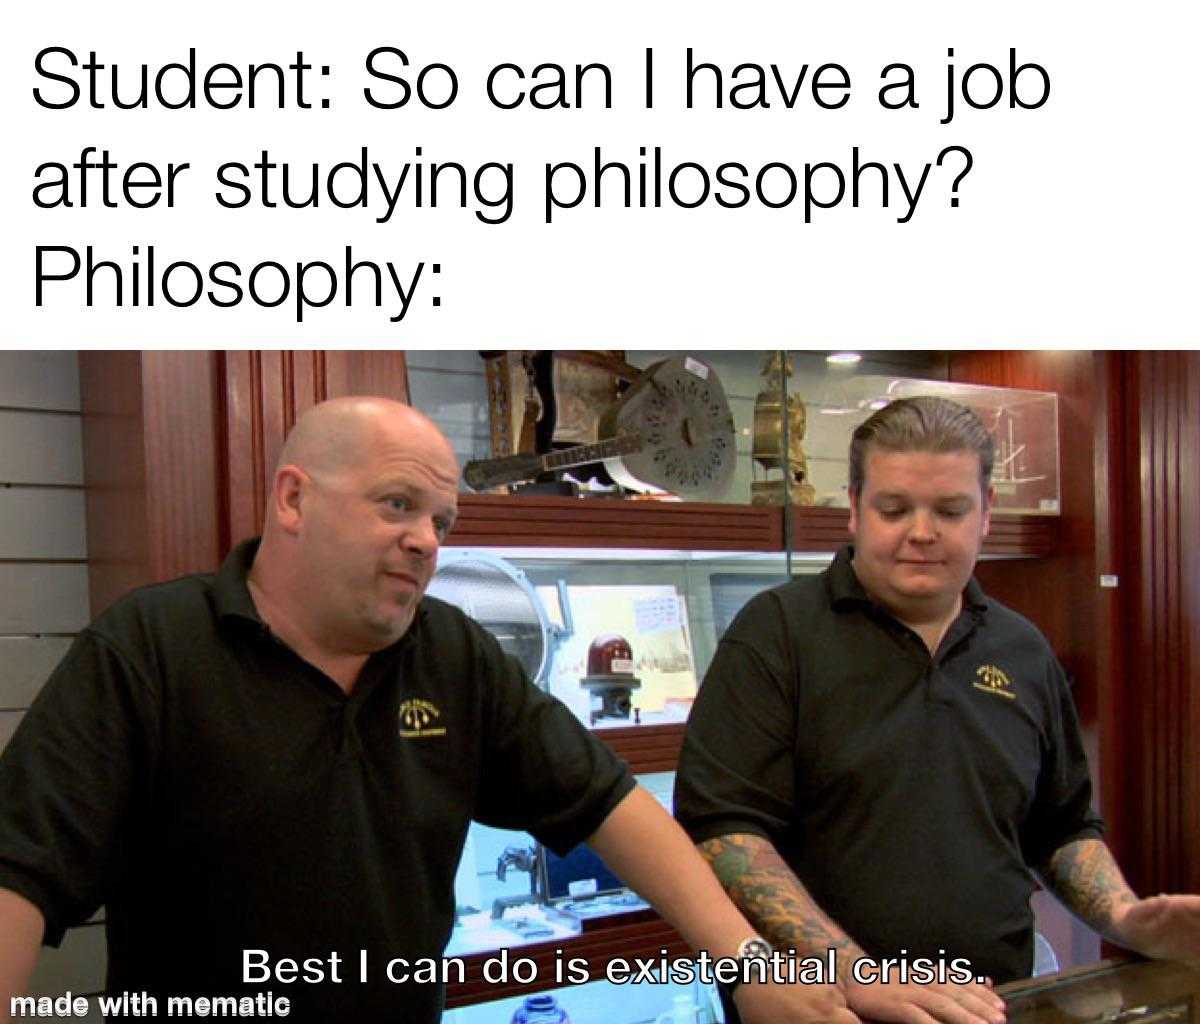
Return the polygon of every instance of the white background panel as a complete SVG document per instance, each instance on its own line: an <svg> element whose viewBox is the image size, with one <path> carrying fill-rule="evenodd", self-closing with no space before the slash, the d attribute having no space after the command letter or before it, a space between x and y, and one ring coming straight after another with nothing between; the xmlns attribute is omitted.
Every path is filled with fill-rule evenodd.
<svg viewBox="0 0 1200 1024"><path fill-rule="evenodd" d="M83 484L81 418L76 415L62 415L32 412L0 410L0 483Z"/></svg>
<svg viewBox="0 0 1200 1024"><path fill-rule="evenodd" d="M0 709L17 709L27 707L70 647L72 640L64 637L0 637Z"/></svg>
<svg viewBox="0 0 1200 1024"><path fill-rule="evenodd" d="M41 409L78 410L80 406L77 360L74 352L69 351L0 351L0 406Z"/></svg>
<svg viewBox="0 0 1200 1024"><path fill-rule="evenodd" d="M933 0L914 5L872 0L851 4L614 0L595 9L538 0L418 5L346 0L335 8L305 0L212 0L183 30L147 0L112 5L63 0L21 7L4 32L0 100L9 145L0 168L0 276L8 299L0 337L25 345L236 343L494 347L718 345L871 346L1077 345L1196 342L1194 239L1200 226L1193 70L1200 7L1191 1L1013 0L1000 6ZM832 162L848 174L852 153L926 181L914 216L899 224L904 202L893 170L886 208L877 171L863 173L861 202L805 216L802 207L625 208L608 187L600 210L589 199L548 226L543 218L545 165L593 162L593 148L634 168L658 146L667 166L742 163L753 173L775 162L796 169ZM491 227L459 205L418 208L406 192L389 221L381 209L222 208L212 199L220 163L252 163L263 149L302 172L358 158L363 146L394 182L407 162L515 163L515 210L509 222ZM183 258L205 269L226 258L248 269L265 260L344 262L344 245L409 277L420 262L426 269L404 323L388 323L398 303L336 302L296 323L293 307L128 305L135 245L158 247L158 268ZM272 107L123 110L80 103L54 112L34 103L38 84L60 99L68 90L38 77L33 56L52 44L120 66L128 93L143 62L153 71L196 50L198 66L294 61L297 49L316 67L306 82L311 109ZM37 209L30 199L39 162L76 162L84 146L107 148L122 170L137 161L189 163L173 207L107 209L93 200L87 208ZM612 108L594 96L569 109L498 109L483 90L488 70L507 60L521 65L605 63L613 74ZM1038 110L1013 109L1006 93L991 110L965 107L943 125L946 70L987 62L1009 75L1009 47L1050 73L1050 100ZM734 66L749 61L791 83L807 68L799 101L789 109L773 90L769 109L715 109L709 83L694 110L684 104L686 50L724 69L727 96ZM365 87L387 100L401 90L368 75L365 56L379 46L398 47L409 57L408 83L427 63L448 63L460 79L459 98L446 110L372 108L362 97ZM88 308L82 279L48 286L43 307L34 306L34 247L87 244L125 266L127 303L117 308L106 276ZM850 101L839 110L820 109L808 88L819 64L837 62L851 75ZM886 110L877 101L881 70L891 62L915 69L917 108ZM655 104L643 105L644 48L655 50ZM973 167L960 180L961 158L951 147L969 148Z"/></svg>
<svg viewBox="0 0 1200 1024"><path fill-rule="evenodd" d="M0 603L0 633L76 633L86 625L89 615L86 565L0 564L0 594L7 595Z"/></svg>
<svg viewBox="0 0 1200 1024"><path fill-rule="evenodd" d="M0 489L0 558L61 559L86 557L85 503L83 491L12 487Z"/></svg>

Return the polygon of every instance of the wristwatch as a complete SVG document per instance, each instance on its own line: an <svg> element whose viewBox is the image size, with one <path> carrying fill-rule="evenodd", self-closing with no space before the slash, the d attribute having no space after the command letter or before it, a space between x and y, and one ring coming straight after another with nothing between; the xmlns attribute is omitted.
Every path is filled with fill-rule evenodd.
<svg viewBox="0 0 1200 1024"><path fill-rule="evenodd" d="M734 958L739 962L754 959L767 959L774 953L771 945L764 939L756 935L744 939L739 945ZM727 996L731 997L742 981L741 973L731 983L718 983L718 987L722 989Z"/></svg>

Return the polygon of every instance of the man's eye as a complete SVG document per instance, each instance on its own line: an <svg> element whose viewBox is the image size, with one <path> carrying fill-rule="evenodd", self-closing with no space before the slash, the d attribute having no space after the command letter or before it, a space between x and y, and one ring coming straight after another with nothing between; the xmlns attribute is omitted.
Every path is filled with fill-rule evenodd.
<svg viewBox="0 0 1200 1024"><path fill-rule="evenodd" d="M897 518L905 514L907 510L901 506L884 506L879 509L879 514L885 518Z"/></svg>
<svg viewBox="0 0 1200 1024"><path fill-rule="evenodd" d="M452 527L452 521L441 517L435 517L433 521L436 533L440 539L445 539Z"/></svg>
<svg viewBox="0 0 1200 1024"><path fill-rule="evenodd" d="M385 499L385 504L389 510L396 511L407 511L411 506L409 499L402 497L394 496Z"/></svg>

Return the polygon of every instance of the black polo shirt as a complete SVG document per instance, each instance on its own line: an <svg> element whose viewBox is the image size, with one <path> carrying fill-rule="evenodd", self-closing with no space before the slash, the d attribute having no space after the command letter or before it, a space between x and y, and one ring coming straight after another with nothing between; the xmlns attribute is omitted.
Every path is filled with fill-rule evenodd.
<svg viewBox="0 0 1200 1024"><path fill-rule="evenodd" d="M851 567L852 549L846 547L823 574L793 581L753 599L728 629L701 688L687 730L677 781L675 813L696 842L731 833L752 833L770 839L821 907L873 956L967 957L977 971L1002 982L1031 974L1032 958L1031 865L1040 864L1065 842L1100 835L1101 823L1091 809L1091 785L1075 712L1063 671L1040 633L1024 618L985 596L974 579L966 587L962 610L932 658L920 637L870 600Z"/></svg>
<svg viewBox="0 0 1200 1024"><path fill-rule="evenodd" d="M245 581L256 545L235 549L216 576L195 576L135 591L85 629L45 687L0 760L0 883L32 900L45 914L49 944L106 905L110 991L222 995L239 992L244 948L295 959L342 957L341 982L260 985L292 1000L292 1020L433 1022L439 1017L443 994L436 986L388 983L383 974L388 959L440 956L453 925L455 872L470 819L503 828L526 829L561 853L591 834L633 785L627 769L558 702L536 689L482 628L446 603L426 597L405 637L369 659L351 696L273 636L256 614ZM357 980L359 949L368 949L369 982Z"/></svg>

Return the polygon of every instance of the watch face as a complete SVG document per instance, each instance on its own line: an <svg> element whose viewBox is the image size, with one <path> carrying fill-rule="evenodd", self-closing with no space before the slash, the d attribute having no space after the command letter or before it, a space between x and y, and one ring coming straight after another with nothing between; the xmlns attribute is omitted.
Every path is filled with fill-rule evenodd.
<svg viewBox="0 0 1200 1024"><path fill-rule="evenodd" d="M740 959L769 958L772 952L772 947L763 939L759 937L752 937L743 941L738 950L738 955Z"/></svg>

